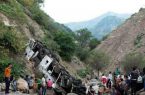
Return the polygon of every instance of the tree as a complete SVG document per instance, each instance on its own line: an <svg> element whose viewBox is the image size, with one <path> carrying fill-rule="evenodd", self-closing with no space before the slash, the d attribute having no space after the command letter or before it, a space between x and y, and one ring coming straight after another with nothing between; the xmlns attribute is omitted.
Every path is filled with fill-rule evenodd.
<svg viewBox="0 0 145 95"><path fill-rule="evenodd" d="M73 38L69 33L65 32L57 32L54 38L54 39L60 47L60 51L59 52L60 56L62 56L65 60L70 61L72 56L74 55L75 49L75 45L76 47L75 42Z"/></svg>
<svg viewBox="0 0 145 95"><path fill-rule="evenodd" d="M89 56L86 61L86 62L92 66L93 68L98 70L98 74L99 76L99 71L103 68L107 66L108 66L108 64L110 60L109 61L109 56L108 56L104 53L100 51L92 51L89 55Z"/></svg>
<svg viewBox="0 0 145 95"><path fill-rule="evenodd" d="M136 66L140 68L141 70L145 65L145 59L143 54L141 53L131 53L127 54L124 58L122 62L121 62L124 69L127 73L131 71L134 66Z"/></svg>
<svg viewBox="0 0 145 95"><path fill-rule="evenodd" d="M90 49L85 47L83 48L79 46L77 46L76 49L76 54L79 58L82 62L83 61L88 57L90 50Z"/></svg>
<svg viewBox="0 0 145 95"><path fill-rule="evenodd" d="M86 28L85 29L81 29L77 31L76 32L76 38L79 43L80 46L82 47L86 47L89 43L92 36L90 31Z"/></svg>
<svg viewBox="0 0 145 95"><path fill-rule="evenodd" d="M96 45L97 47L100 43L100 41L96 38L92 38L90 41L89 46L91 50L95 48L96 48Z"/></svg>

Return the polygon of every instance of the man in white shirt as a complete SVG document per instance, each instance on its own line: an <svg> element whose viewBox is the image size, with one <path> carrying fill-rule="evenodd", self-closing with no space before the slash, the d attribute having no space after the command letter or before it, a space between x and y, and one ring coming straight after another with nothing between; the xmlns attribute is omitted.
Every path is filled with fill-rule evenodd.
<svg viewBox="0 0 145 95"><path fill-rule="evenodd" d="M43 75L42 80L42 84L41 82L42 86L42 95L46 95L46 82L45 75Z"/></svg>
<svg viewBox="0 0 145 95"><path fill-rule="evenodd" d="M108 80L109 78L112 82L112 74L110 70L108 77Z"/></svg>

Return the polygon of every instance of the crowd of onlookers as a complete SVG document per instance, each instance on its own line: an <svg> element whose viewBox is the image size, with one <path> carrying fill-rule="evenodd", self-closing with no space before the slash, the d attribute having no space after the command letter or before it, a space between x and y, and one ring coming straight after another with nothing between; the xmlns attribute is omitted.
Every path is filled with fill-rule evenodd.
<svg viewBox="0 0 145 95"><path fill-rule="evenodd" d="M47 91L47 89L51 89L53 84L53 81L50 79L49 79L45 77L47 76L43 75L42 79L35 79L35 77L30 76L26 75L25 79L27 82L30 90L31 88L33 91L33 93L38 93L38 95L46 95Z"/></svg>
<svg viewBox="0 0 145 95"><path fill-rule="evenodd" d="M145 91L145 68L142 69L144 70L140 70L136 67L133 67L131 72L127 74L123 74L119 71L118 67L115 72L109 72L107 75L103 74L99 77L94 80L91 80L87 78L84 83L84 84L86 88L86 94L89 95L103 95L108 93L110 95L136 95L136 92L142 89L143 87ZM53 81L45 76L45 75L40 79L36 79L35 76L31 76L27 75L24 78L23 76L23 80L26 81L28 88L33 90L34 93L38 93L38 95L46 95L47 89L51 89L53 85ZM15 77L11 76L11 72L12 64L8 64L10 65L6 68L5 69L4 76L5 74L5 82L6 86L5 91L6 95L9 93L9 92L10 82L12 86L14 91L17 91L17 79L16 81Z"/></svg>
<svg viewBox="0 0 145 95"><path fill-rule="evenodd" d="M118 70L112 73L113 72L109 72L107 75L101 74L103 75L99 78L96 79L102 83L95 86L93 85L89 85L89 87L86 93L89 95L117 95L136 95L137 91L142 90L140 89L144 89L145 91L145 67L143 70L139 70L137 67L133 67L131 72L127 74L123 74ZM86 82L86 86L87 84L88 83L90 82Z"/></svg>

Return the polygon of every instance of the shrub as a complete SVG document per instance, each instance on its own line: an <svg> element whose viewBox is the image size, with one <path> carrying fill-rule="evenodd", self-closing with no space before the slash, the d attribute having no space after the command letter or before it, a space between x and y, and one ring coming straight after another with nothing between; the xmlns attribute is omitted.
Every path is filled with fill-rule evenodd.
<svg viewBox="0 0 145 95"><path fill-rule="evenodd" d="M55 52L60 52L60 47L56 42L45 35L45 36L42 40L42 41L46 47Z"/></svg>
<svg viewBox="0 0 145 95"><path fill-rule="evenodd" d="M105 36L103 36L102 41L106 40L108 38L109 34Z"/></svg>
<svg viewBox="0 0 145 95"><path fill-rule="evenodd" d="M142 39L145 34L141 33L140 35L139 33L134 41L134 45L138 47L139 48L142 46L142 42L141 44Z"/></svg>
<svg viewBox="0 0 145 95"><path fill-rule="evenodd" d="M57 32L54 38L54 42L55 40L60 47L60 49L59 53L61 57L63 57L64 60L69 61L70 61L72 56L74 55L75 51L75 45L76 47L75 42L73 38L69 33L65 32Z"/></svg>
<svg viewBox="0 0 145 95"><path fill-rule="evenodd" d="M1 29L0 36L0 46L1 46L8 49L13 52L16 53L21 53L19 52L23 51L24 45L25 41L24 43L24 38L21 33L18 33L16 29L12 27L10 27L4 26L1 22L0 25L0 31Z"/></svg>
<svg viewBox="0 0 145 95"><path fill-rule="evenodd" d="M77 71L77 73L81 78L85 78L89 73L90 75L90 69L88 68L84 68L86 69L81 69Z"/></svg>
<svg viewBox="0 0 145 95"><path fill-rule="evenodd" d="M100 43L100 41L98 39L94 38L92 38L89 43L89 46L91 50L97 47Z"/></svg>
<svg viewBox="0 0 145 95"><path fill-rule="evenodd" d="M77 46L76 49L75 54L76 52L76 56L82 61L85 61L89 54L90 53L90 49L85 47L84 48Z"/></svg>
<svg viewBox="0 0 145 95"><path fill-rule="evenodd" d="M136 66L140 68L141 70L145 65L145 59L143 54L139 53L131 53L127 54L124 58L122 62L121 62L124 69L127 73L131 71L134 66Z"/></svg>
<svg viewBox="0 0 145 95"><path fill-rule="evenodd" d="M33 2L37 0L19 0L17 1L23 5L23 6L28 7L33 5L35 3Z"/></svg>
<svg viewBox="0 0 145 95"><path fill-rule="evenodd" d="M0 73L1 71L0 76L0 82L2 82L4 78L4 70L8 65L10 63L14 64L13 65L11 75L12 75L17 78L21 75L25 74L24 73L23 69L24 71L24 67L23 64L19 63L8 57L4 58L0 58Z"/></svg>
<svg viewBox="0 0 145 95"><path fill-rule="evenodd" d="M99 51L91 51L87 59L86 60L87 63L91 65L89 66L91 66L95 69L99 71L100 70L105 67L109 65L108 64L110 60L109 61L109 56L104 53L105 52Z"/></svg>
<svg viewBox="0 0 145 95"><path fill-rule="evenodd" d="M0 11L11 19L15 19L17 21L22 23L26 21L26 18L24 13L23 10L22 6L15 0L10 0L10 2L8 3L1 3L0 6Z"/></svg>

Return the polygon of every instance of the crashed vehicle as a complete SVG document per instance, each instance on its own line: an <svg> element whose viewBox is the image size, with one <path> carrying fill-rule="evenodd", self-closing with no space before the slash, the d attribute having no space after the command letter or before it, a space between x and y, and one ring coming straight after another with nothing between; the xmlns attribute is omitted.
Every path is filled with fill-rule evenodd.
<svg viewBox="0 0 145 95"><path fill-rule="evenodd" d="M70 75L68 71L59 63L59 57L55 56L57 55L52 52L52 51L48 49L39 41L32 39L30 39L28 44L27 45L25 53L25 56L27 60L34 62L34 67L40 69L38 70L47 76L47 77L53 81L54 81L55 87L53 87L53 89L56 94L57 95L66 95L68 93L74 93L80 95L86 95L86 87L83 85L81 80L77 79Z"/></svg>

